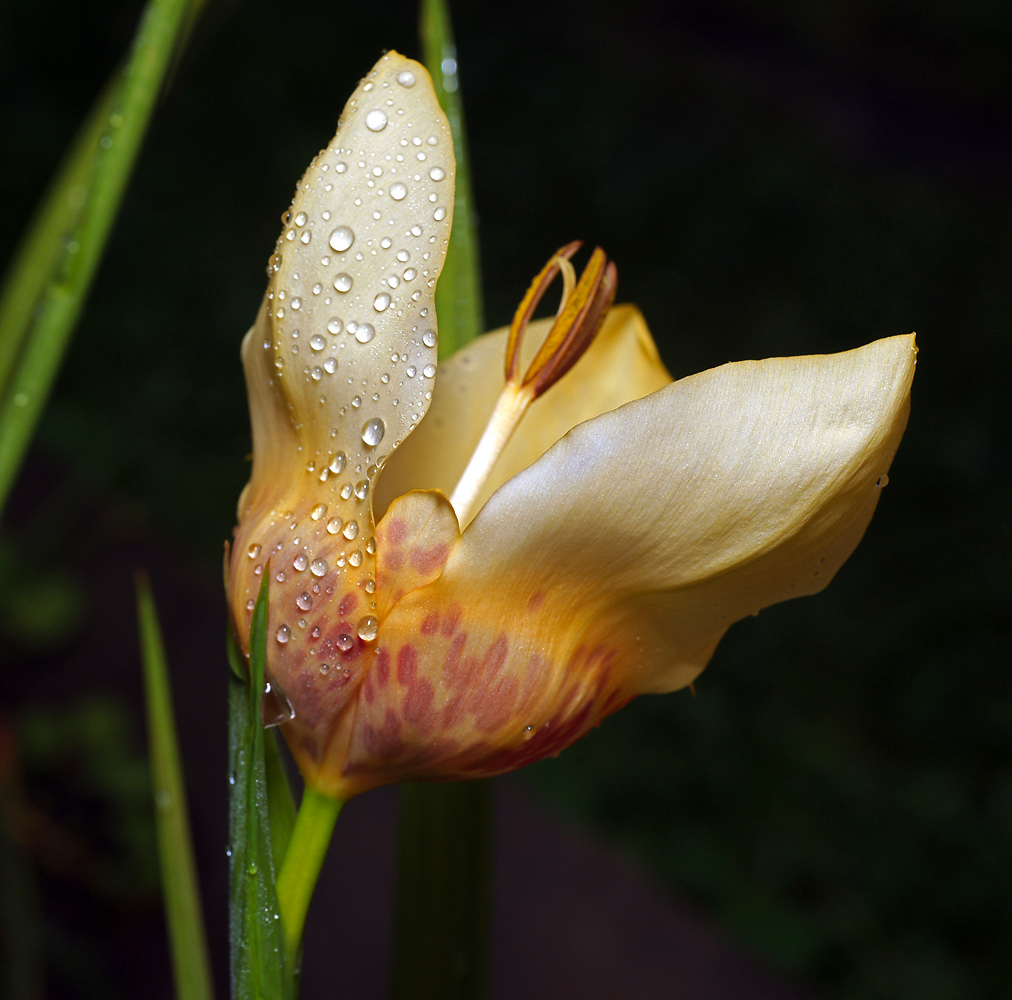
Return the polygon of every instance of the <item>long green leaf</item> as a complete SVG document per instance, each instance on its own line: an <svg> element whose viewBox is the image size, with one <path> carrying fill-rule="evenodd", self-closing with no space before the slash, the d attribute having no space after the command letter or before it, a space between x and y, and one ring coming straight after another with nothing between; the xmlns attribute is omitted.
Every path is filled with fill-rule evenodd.
<svg viewBox="0 0 1012 1000"><path fill-rule="evenodd" d="M457 68L457 57L446 0L422 0L421 27L423 58L433 80L437 97L449 120L453 138L456 163L456 174L453 225L446 260L436 290L436 311L439 323L439 356L448 356L482 333L484 329L480 268L480 257L463 113Z"/></svg>
<svg viewBox="0 0 1012 1000"><path fill-rule="evenodd" d="M187 30L204 0L149 0L125 67L116 71L93 107L18 249L0 295L0 505L2 509L50 390L99 263L168 68L183 32Z"/></svg>
<svg viewBox="0 0 1012 1000"><path fill-rule="evenodd" d="M267 575L266 571L250 626L249 681L241 679L234 668L229 674L230 816L230 931L232 1000L294 1000L295 990L292 967L288 960L276 889L276 867L270 829L270 814L265 765L265 731L260 718L260 702L264 684L268 601Z"/></svg>
<svg viewBox="0 0 1012 1000"><path fill-rule="evenodd" d="M155 802L156 828L176 993L179 1000L210 1000L213 996L212 978L190 831L166 659L152 593L146 577L140 576L137 582L137 607L147 707L152 780Z"/></svg>
<svg viewBox="0 0 1012 1000"><path fill-rule="evenodd" d="M488 962L492 873L493 785L488 781L448 785L408 785L401 788L398 845L398 892L391 996L396 1000L477 1000L484 995ZM447 259L436 292L441 356L454 352L483 331L479 253L455 50L446 0L422 0L421 31L425 61L452 129L457 166L453 229Z"/></svg>

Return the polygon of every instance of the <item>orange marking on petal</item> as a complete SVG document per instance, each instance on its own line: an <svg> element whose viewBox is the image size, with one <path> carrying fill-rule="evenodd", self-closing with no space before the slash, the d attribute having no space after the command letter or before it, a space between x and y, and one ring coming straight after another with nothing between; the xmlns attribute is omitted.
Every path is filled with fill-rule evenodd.
<svg viewBox="0 0 1012 1000"><path fill-rule="evenodd" d="M542 591L538 591L531 595L528 601L527 608L529 612L535 611L543 604L545 597L545 593Z"/></svg>
<svg viewBox="0 0 1012 1000"><path fill-rule="evenodd" d="M404 541L408 530L406 522L401 518L394 517L390 520L386 527L386 540L388 544L399 545Z"/></svg>
<svg viewBox="0 0 1012 1000"><path fill-rule="evenodd" d="M427 636L435 635L439 631L440 616L438 611L434 611L427 615L423 620L420 626L420 633Z"/></svg>

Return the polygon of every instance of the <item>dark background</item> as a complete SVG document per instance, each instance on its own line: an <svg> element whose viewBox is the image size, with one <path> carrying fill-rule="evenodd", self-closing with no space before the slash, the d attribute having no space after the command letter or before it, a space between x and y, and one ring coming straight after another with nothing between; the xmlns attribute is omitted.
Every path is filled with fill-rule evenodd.
<svg viewBox="0 0 1012 1000"><path fill-rule="evenodd" d="M840 350L916 328L921 346L910 425L867 539L824 595L774 608L732 629L697 686L698 694L640 699L558 760L537 765L502 794L505 864L530 875L539 853L520 849L543 824L547 863L587 851L590 874L565 890L539 877L526 898L507 880L498 912L497 991L503 996L760 996L760 987L690 985L683 961L698 930L686 923L652 986L639 982L647 940L671 913L695 912L709 934L826 997L937 1000L1001 997L1012 985L1012 697L1009 690L1009 285L1012 263L1012 6L996 2L701 2L529 2L453 4L481 233L488 326L502 325L549 252L575 237L602 244L619 266L620 299L639 303L676 377L739 358ZM264 267L297 177L331 135L345 98L385 47L418 56L414 3L228 2L211 3L155 119L104 263L0 535L3 693L0 697L0 781L21 825L0 859L8 949L36 997L146 997L170 995L152 852L131 574L149 568L166 630L217 963L224 963L224 617L219 558L247 472L248 427L237 347L264 290ZM8 255L91 100L131 40L141 8L137 1L92 5L41 0L0 10L0 245ZM340 994L341 976L362 980L343 996L382 996L381 958L387 894L393 796L381 792L348 808L311 921L321 945L308 945L306 997ZM627 988L538 973L602 948L558 898L579 885L578 913L620 907L603 849L652 901L631 904L630 942L615 951ZM554 912L572 940L534 958L528 980L508 987L517 923L539 929ZM362 859L352 835L358 829L379 854Z"/></svg>

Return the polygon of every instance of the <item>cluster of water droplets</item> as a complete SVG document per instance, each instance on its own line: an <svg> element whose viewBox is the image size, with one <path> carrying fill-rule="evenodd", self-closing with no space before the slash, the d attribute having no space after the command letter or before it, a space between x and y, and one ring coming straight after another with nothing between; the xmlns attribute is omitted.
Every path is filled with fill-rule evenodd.
<svg viewBox="0 0 1012 1000"><path fill-rule="evenodd" d="M274 377L300 434L304 478L299 498L286 500L247 551L259 576L269 562L277 583L286 584L281 601L272 600L272 637L279 646L314 640L315 621L335 619L335 609L349 592L358 596L353 633L336 637L340 653L377 638L379 626L375 613L375 543L371 505L372 484L387 458L427 411L436 370L435 283L446 253L452 212L454 165L450 132L429 85L412 63L393 53L382 59L349 99L333 142L315 158L300 182L269 266L270 333L262 347L270 353ZM329 672L336 664L326 661L320 671Z"/></svg>

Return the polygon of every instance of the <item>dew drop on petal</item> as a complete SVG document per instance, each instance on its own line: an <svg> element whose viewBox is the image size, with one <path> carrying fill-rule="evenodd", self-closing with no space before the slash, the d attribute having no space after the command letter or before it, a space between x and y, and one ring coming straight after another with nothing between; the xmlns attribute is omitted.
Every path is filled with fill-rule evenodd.
<svg viewBox="0 0 1012 1000"><path fill-rule="evenodd" d="M343 520L339 517L335 516L328 520L326 527L327 532L331 534L337 534L341 529L343 525Z"/></svg>
<svg viewBox="0 0 1012 1000"><path fill-rule="evenodd" d="M321 334L315 334L309 339L310 347L315 351L323 350L326 345L326 340Z"/></svg>
<svg viewBox="0 0 1012 1000"><path fill-rule="evenodd" d="M338 649L342 652L348 652L354 645L354 638L350 635L346 633L341 633L336 638L335 643Z"/></svg>
<svg viewBox="0 0 1012 1000"><path fill-rule="evenodd" d="M326 514L327 508L325 504L317 504L312 510L310 514L311 518L315 521L319 520Z"/></svg>
<svg viewBox="0 0 1012 1000"><path fill-rule="evenodd" d="M367 113L365 120L366 127L371 131L376 132L382 131L386 126L388 122L386 114L378 108Z"/></svg>
<svg viewBox="0 0 1012 1000"><path fill-rule="evenodd" d="M300 572L305 570L308 564L308 559L305 553L299 553L293 561L293 566L295 570Z"/></svg>
<svg viewBox="0 0 1012 1000"><path fill-rule="evenodd" d="M313 575L317 577L321 577L325 575L328 569L328 562L324 559L315 559L310 565L310 570Z"/></svg>
<svg viewBox="0 0 1012 1000"><path fill-rule="evenodd" d="M433 217L435 221L442 221L446 216L446 209L443 207L437 207L433 213Z"/></svg>
<svg viewBox="0 0 1012 1000"><path fill-rule="evenodd" d="M328 331L332 334L339 334L343 328L343 323L340 318L334 317L329 320L327 326Z"/></svg>
<svg viewBox="0 0 1012 1000"><path fill-rule="evenodd" d="M429 174L430 179L437 182L442 180L446 177L445 172L442 168L436 166L430 169Z"/></svg>
<svg viewBox="0 0 1012 1000"><path fill-rule="evenodd" d="M379 293L374 299L373 306L376 311L379 312L385 311L389 306L391 302L391 296L387 293Z"/></svg>
<svg viewBox="0 0 1012 1000"><path fill-rule="evenodd" d="M364 641L372 641L376 639L379 629L379 624L378 619L374 616L365 616L358 624L358 636Z"/></svg>
<svg viewBox="0 0 1012 1000"><path fill-rule="evenodd" d="M286 624L282 624L278 628L275 635L276 641L281 644L284 644L288 642L290 638L290 629Z"/></svg>
<svg viewBox="0 0 1012 1000"><path fill-rule="evenodd" d="M331 472L336 475L342 472L346 463L346 457L344 451L336 453L329 466Z"/></svg>
<svg viewBox="0 0 1012 1000"><path fill-rule="evenodd" d="M406 185L401 182L396 182L391 185L389 191L391 197L396 201L401 201L406 197L408 192Z"/></svg>
<svg viewBox="0 0 1012 1000"><path fill-rule="evenodd" d="M364 443L372 447L377 446L382 440L385 433L385 424L382 418L374 417L366 422L363 426L361 432Z"/></svg>
<svg viewBox="0 0 1012 1000"><path fill-rule="evenodd" d="M329 238L329 244L334 251L342 252L347 251L354 243L355 236L350 227L342 225L333 230Z"/></svg>
<svg viewBox="0 0 1012 1000"><path fill-rule="evenodd" d="M358 532L358 523L354 520L350 520L344 527L343 534L346 539L351 540L357 536Z"/></svg>
<svg viewBox="0 0 1012 1000"><path fill-rule="evenodd" d="M353 279L347 272L342 272L336 275L334 282L334 287L338 292L345 293L349 292L353 285Z"/></svg>
<svg viewBox="0 0 1012 1000"><path fill-rule="evenodd" d="M437 335L435 331L431 329L426 329L422 335L422 341L425 346L431 348L436 346L437 342Z"/></svg>
<svg viewBox="0 0 1012 1000"><path fill-rule="evenodd" d="M248 547L248 555L250 559L255 559L260 553L262 547L258 544L254 543Z"/></svg>
<svg viewBox="0 0 1012 1000"><path fill-rule="evenodd" d="M397 76L397 83L404 87L409 88L415 85L415 75L409 70L402 70Z"/></svg>
<svg viewBox="0 0 1012 1000"><path fill-rule="evenodd" d="M299 609L303 611L307 611L311 609L313 601L312 596L307 592L302 592L296 599L296 604Z"/></svg>
<svg viewBox="0 0 1012 1000"><path fill-rule="evenodd" d="M423 369L423 375L427 378L433 378L436 373L436 366L433 364L427 364Z"/></svg>
<svg viewBox="0 0 1012 1000"><path fill-rule="evenodd" d="M355 331L355 338L359 343L364 344L368 343L375 337L375 329L370 323L364 323L358 325ZM379 295L377 298L383 297ZM377 310L382 312L382 309Z"/></svg>

